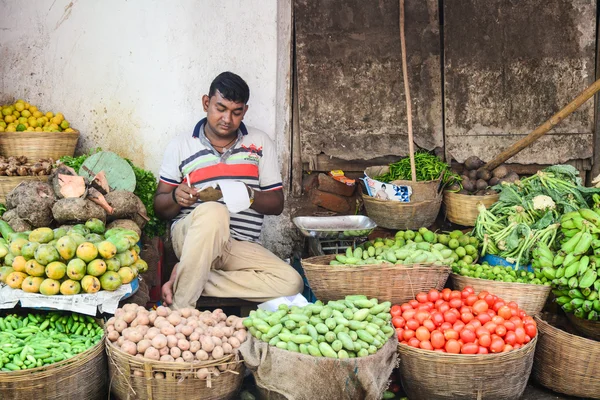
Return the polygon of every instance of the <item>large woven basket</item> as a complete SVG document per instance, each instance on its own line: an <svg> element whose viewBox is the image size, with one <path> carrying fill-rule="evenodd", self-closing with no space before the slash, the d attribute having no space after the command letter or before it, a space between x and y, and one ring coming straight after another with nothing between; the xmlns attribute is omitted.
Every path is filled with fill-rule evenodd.
<svg viewBox="0 0 600 400"><path fill-rule="evenodd" d="M360 294L397 304L403 303L413 299L417 293L435 288L439 290L443 289L451 269L446 266L437 266L418 264L411 266L385 264L387 265L345 266L330 266L329 263L336 255L323 255L300 260L310 286L316 297L323 302L343 298L347 295Z"/></svg>
<svg viewBox="0 0 600 400"><path fill-rule="evenodd" d="M17 186L24 181L41 181L45 182L48 181L48 175L43 175L41 176L0 176L0 203L5 203L7 195Z"/></svg>
<svg viewBox="0 0 600 400"><path fill-rule="evenodd" d="M600 321L593 321L579 318L575 317L572 313L567 313L567 317L568 317L575 330L584 336L597 341L600 341Z"/></svg>
<svg viewBox="0 0 600 400"><path fill-rule="evenodd" d="M85 352L63 361L43 367L26 370L9 372L0 372L0 399L5 400L59 399L96 400L107 399L107 365L104 347L104 341L101 340L98 344Z"/></svg>
<svg viewBox="0 0 600 400"><path fill-rule="evenodd" d="M553 314L544 313L535 317L538 327L539 337L532 374L533 378L544 386L556 392L579 397L600 399L600 374L597 369L600 364L600 342L584 338L569 333L561 328L567 327L565 319Z"/></svg>
<svg viewBox="0 0 600 400"><path fill-rule="evenodd" d="M414 182L410 180L396 180L389 182L394 185L399 186L410 186L412 191L410 198L412 202L428 201L437 197L441 182L441 175L440 178L429 181L420 181ZM389 170L389 166L373 166L365 169L365 174L373 179L388 172Z"/></svg>
<svg viewBox="0 0 600 400"><path fill-rule="evenodd" d="M448 220L453 223L464 226L474 226L479 213L476 206L480 203L484 205L488 208L493 204L499 200L499 194L481 196L460 194L447 191L444 191L443 196L443 201L445 209L445 213Z"/></svg>
<svg viewBox="0 0 600 400"><path fill-rule="evenodd" d="M25 156L32 159L51 158L56 160L63 156L73 156L74 154L77 142L80 135L79 131L73 132L0 132L0 156Z"/></svg>
<svg viewBox="0 0 600 400"><path fill-rule="evenodd" d="M433 200L404 203L404 202L377 199L364 194L361 194L366 210L368 216L375 221L378 226L390 229L402 230L411 229L417 229L421 227L429 227L435 222L441 206L443 196L440 194Z"/></svg>
<svg viewBox="0 0 600 400"><path fill-rule="evenodd" d="M438 399L509 400L519 399L525 390L532 368L537 338L536 336L528 344L517 350L502 353L477 355L451 354L418 349L401 343L398 347L400 359L400 374L403 388L410 400L434 400Z"/></svg>
<svg viewBox="0 0 600 400"><path fill-rule="evenodd" d="M224 400L237 398L237 394L241 387L244 375L244 363L231 354L221 359L195 363L160 362L132 356L113 345L106 338L106 347L109 363L110 389L112 393L120 399L175 400L201 399L206 400ZM199 369L213 367L226 366L227 370L221 372L219 376L210 376L206 379L197 379L196 374ZM161 373L164 377L158 378L156 373Z"/></svg>
<svg viewBox="0 0 600 400"><path fill-rule="evenodd" d="M506 301L513 301L517 303L519 307L524 310L527 314L532 316L538 314L543 308L551 290L550 286L531 284L495 281L491 280L468 277L452 273L450 275L452 286L455 290L461 290L468 286L473 287L476 293L483 291L487 291L501 298Z"/></svg>

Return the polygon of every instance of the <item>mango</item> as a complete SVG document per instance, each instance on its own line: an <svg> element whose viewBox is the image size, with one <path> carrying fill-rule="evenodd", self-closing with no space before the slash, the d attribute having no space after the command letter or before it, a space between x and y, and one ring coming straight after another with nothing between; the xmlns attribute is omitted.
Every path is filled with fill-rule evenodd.
<svg viewBox="0 0 600 400"><path fill-rule="evenodd" d="M116 246L117 252L121 253L129 249L132 245L129 238L124 236L114 235L116 236L107 237L107 239L106 240Z"/></svg>
<svg viewBox="0 0 600 400"><path fill-rule="evenodd" d="M127 251L119 253L115 256L119 261L121 268L124 267L132 265L136 260L137 262L137 256L133 251L127 250Z"/></svg>
<svg viewBox="0 0 600 400"><path fill-rule="evenodd" d="M93 243L88 242L84 242L78 246L76 252L76 256L81 259L87 263L95 259L98 255L98 251L96 247Z"/></svg>
<svg viewBox="0 0 600 400"><path fill-rule="evenodd" d="M77 244L73 237L69 236L64 236L57 240L56 248L62 258L67 261L72 259L75 256L77 248Z"/></svg>
<svg viewBox="0 0 600 400"><path fill-rule="evenodd" d="M40 243L36 242L28 242L22 247L21 251L21 255L27 260L34 258L35 250L39 247Z"/></svg>
<svg viewBox="0 0 600 400"><path fill-rule="evenodd" d="M36 261L45 266L46 265L54 261L58 261L60 259L60 255L56 248L49 244L40 244L34 253L34 257Z"/></svg>
<svg viewBox="0 0 600 400"><path fill-rule="evenodd" d="M21 255L21 252L22 248L28 241L27 239L20 237L18 237L11 241L9 248L10 252L15 256L17 256Z"/></svg>
<svg viewBox="0 0 600 400"><path fill-rule="evenodd" d="M110 259L114 257L117 253L117 249L116 246L112 243L108 241L102 241L98 243L97 242L96 246L101 257L105 259Z"/></svg>
<svg viewBox="0 0 600 400"><path fill-rule="evenodd" d="M50 228L45 227L41 227L34 230L29 234L29 241L32 242L43 243L47 243L53 240L54 238L54 231Z"/></svg>
<svg viewBox="0 0 600 400"><path fill-rule="evenodd" d="M106 262L108 271L113 271L117 272L120 268L121 266L119 260L115 257L112 258L103 260Z"/></svg>
<svg viewBox="0 0 600 400"><path fill-rule="evenodd" d="M126 231L126 229L125 228L117 227L116 228L112 228L108 230L105 231L104 234L105 237L108 238L124 231Z"/></svg>
<svg viewBox="0 0 600 400"><path fill-rule="evenodd" d="M132 248L132 250L136 252L138 254L140 254L141 250L138 244L135 244Z"/></svg>
<svg viewBox="0 0 600 400"><path fill-rule="evenodd" d="M15 257L12 253L9 252L4 258L3 263L6 266L12 266L12 263Z"/></svg>
<svg viewBox="0 0 600 400"><path fill-rule="evenodd" d="M9 273L6 279L6 284L10 287L14 289L20 289L22 284L22 283L27 276L24 272L20 272L14 271L10 273Z"/></svg>
<svg viewBox="0 0 600 400"><path fill-rule="evenodd" d="M106 272L107 270L107 265L104 260L100 259L93 259L87 266L87 274L89 275L96 276L100 276Z"/></svg>
<svg viewBox="0 0 600 400"><path fill-rule="evenodd" d="M75 242L77 246L78 246L86 241L84 235L80 233L72 231L71 230L68 234L68 236L72 238Z"/></svg>
<svg viewBox="0 0 600 400"><path fill-rule="evenodd" d="M57 240L67 235L67 229L63 227L58 227L60 228L55 228L53 231L54 235L54 239Z"/></svg>
<svg viewBox="0 0 600 400"><path fill-rule="evenodd" d="M120 275L116 272L112 271L106 271L99 279L100 283L103 290L113 291L120 287L122 283Z"/></svg>
<svg viewBox="0 0 600 400"><path fill-rule="evenodd" d="M41 285L45 278L33 276L28 276L23 280L21 288L24 292L33 293L38 293Z"/></svg>
<svg viewBox="0 0 600 400"><path fill-rule="evenodd" d="M6 256L9 252L9 249L7 244L5 243L0 243L0 258L2 258Z"/></svg>
<svg viewBox="0 0 600 400"><path fill-rule="evenodd" d="M0 282L6 283L7 276L14 271L12 267L5 266L1 266L3 267L0 267Z"/></svg>
<svg viewBox="0 0 600 400"><path fill-rule="evenodd" d="M55 295L59 293L60 291L60 285L61 285L59 281L53 279L47 278L41 284L39 290L40 293L47 296Z"/></svg>
<svg viewBox="0 0 600 400"><path fill-rule="evenodd" d="M85 275L81 281L81 287L85 293L94 293L98 292L101 288L101 285L99 280L97 277L89 275Z"/></svg>
<svg viewBox="0 0 600 400"><path fill-rule="evenodd" d="M90 233L90 230L83 224L77 224L73 226L72 225L71 232L76 233L78 233L84 236Z"/></svg>
<svg viewBox="0 0 600 400"><path fill-rule="evenodd" d="M52 279L59 280L61 279L65 276L67 271L67 266L62 262L56 261L48 264L45 269L45 273L47 277Z"/></svg>
<svg viewBox="0 0 600 400"><path fill-rule="evenodd" d="M121 279L122 284L127 284L131 282L136 276L136 275L131 267L123 267L119 269L118 273Z"/></svg>
<svg viewBox="0 0 600 400"><path fill-rule="evenodd" d="M34 259L33 259L26 261L25 272L26 273L31 276L40 277L44 276L45 272L45 266L40 263Z"/></svg>
<svg viewBox="0 0 600 400"><path fill-rule="evenodd" d="M134 267L137 269L138 273L144 273L148 270L148 266L146 262L140 258L138 258L138 259L133 265L132 263L132 267Z"/></svg>
<svg viewBox="0 0 600 400"><path fill-rule="evenodd" d="M64 295L74 295L80 293L81 289L81 284L77 281L72 280L68 279L61 283L60 288L60 293Z"/></svg>
<svg viewBox="0 0 600 400"><path fill-rule="evenodd" d="M93 233L100 234L104 233L105 227L105 226L104 222L96 218L93 218L86 221L85 226Z"/></svg>
<svg viewBox="0 0 600 400"><path fill-rule="evenodd" d="M85 235L85 238L86 242L94 243L98 243L104 240L103 236L100 235L95 233L92 233Z"/></svg>
<svg viewBox="0 0 600 400"><path fill-rule="evenodd" d="M78 258L74 258L68 262L67 269L66 273L69 278L73 280L81 280L86 274L87 267L86 263L82 260Z"/></svg>
<svg viewBox="0 0 600 400"><path fill-rule="evenodd" d="M13 258L12 267L15 271L20 272L25 272L27 260L22 256L17 256Z"/></svg>

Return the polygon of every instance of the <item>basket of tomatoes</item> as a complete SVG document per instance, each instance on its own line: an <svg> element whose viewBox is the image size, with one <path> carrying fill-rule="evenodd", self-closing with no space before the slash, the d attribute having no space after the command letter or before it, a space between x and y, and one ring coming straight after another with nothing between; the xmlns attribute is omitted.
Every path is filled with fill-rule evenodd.
<svg viewBox="0 0 600 400"><path fill-rule="evenodd" d="M460 291L447 289L419 293L414 300L391 308L392 322L399 338L400 372L403 389L410 399L516 399L522 396L531 372L537 339L537 326L535 320L524 312L515 302L506 302L501 298L485 291L477 293L469 286Z"/></svg>

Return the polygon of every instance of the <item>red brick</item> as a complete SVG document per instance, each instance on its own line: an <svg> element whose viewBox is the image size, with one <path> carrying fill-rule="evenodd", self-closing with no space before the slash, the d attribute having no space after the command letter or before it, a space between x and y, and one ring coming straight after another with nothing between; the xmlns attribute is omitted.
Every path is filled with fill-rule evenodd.
<svg viewBox="0 0 600 400"><path fill-rule="evenodd" d="M313 189L316 189L318 185L318 174L316 173L312 173L310 174L305 174L303 177L303 183L302 181L303 189L303 193L311 193Z"/></svg>
<svg viewBox="0 0 600 400"><path fill-rule="evenodd" d="M334 194L321 191L317 189L313 189L311 193L311 200L313 204L338 213L348 213L351 209L347 198L345 197Z"/></svg>
<svg viewBox="0 0 600 400"><path fill-rule="evenodd" d="M324 173L320 173L318 176L318 189L322 191L348 197L352 196L355 190L355 186L349 186L332 178Z"/></svg>

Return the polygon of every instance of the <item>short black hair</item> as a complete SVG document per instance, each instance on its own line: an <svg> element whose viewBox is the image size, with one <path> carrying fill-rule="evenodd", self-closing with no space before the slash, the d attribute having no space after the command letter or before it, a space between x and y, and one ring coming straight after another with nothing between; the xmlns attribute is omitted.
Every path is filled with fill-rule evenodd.
<svg viewBox="0 0 600 400"><path fill-rule="evenodd" d="M245 104L248 102L250 94L248 84L239 76L231 72L223 72L216 77L211 83L209 91L209 97L215 95L217 90L225 99L235 102Z"/></svg>

